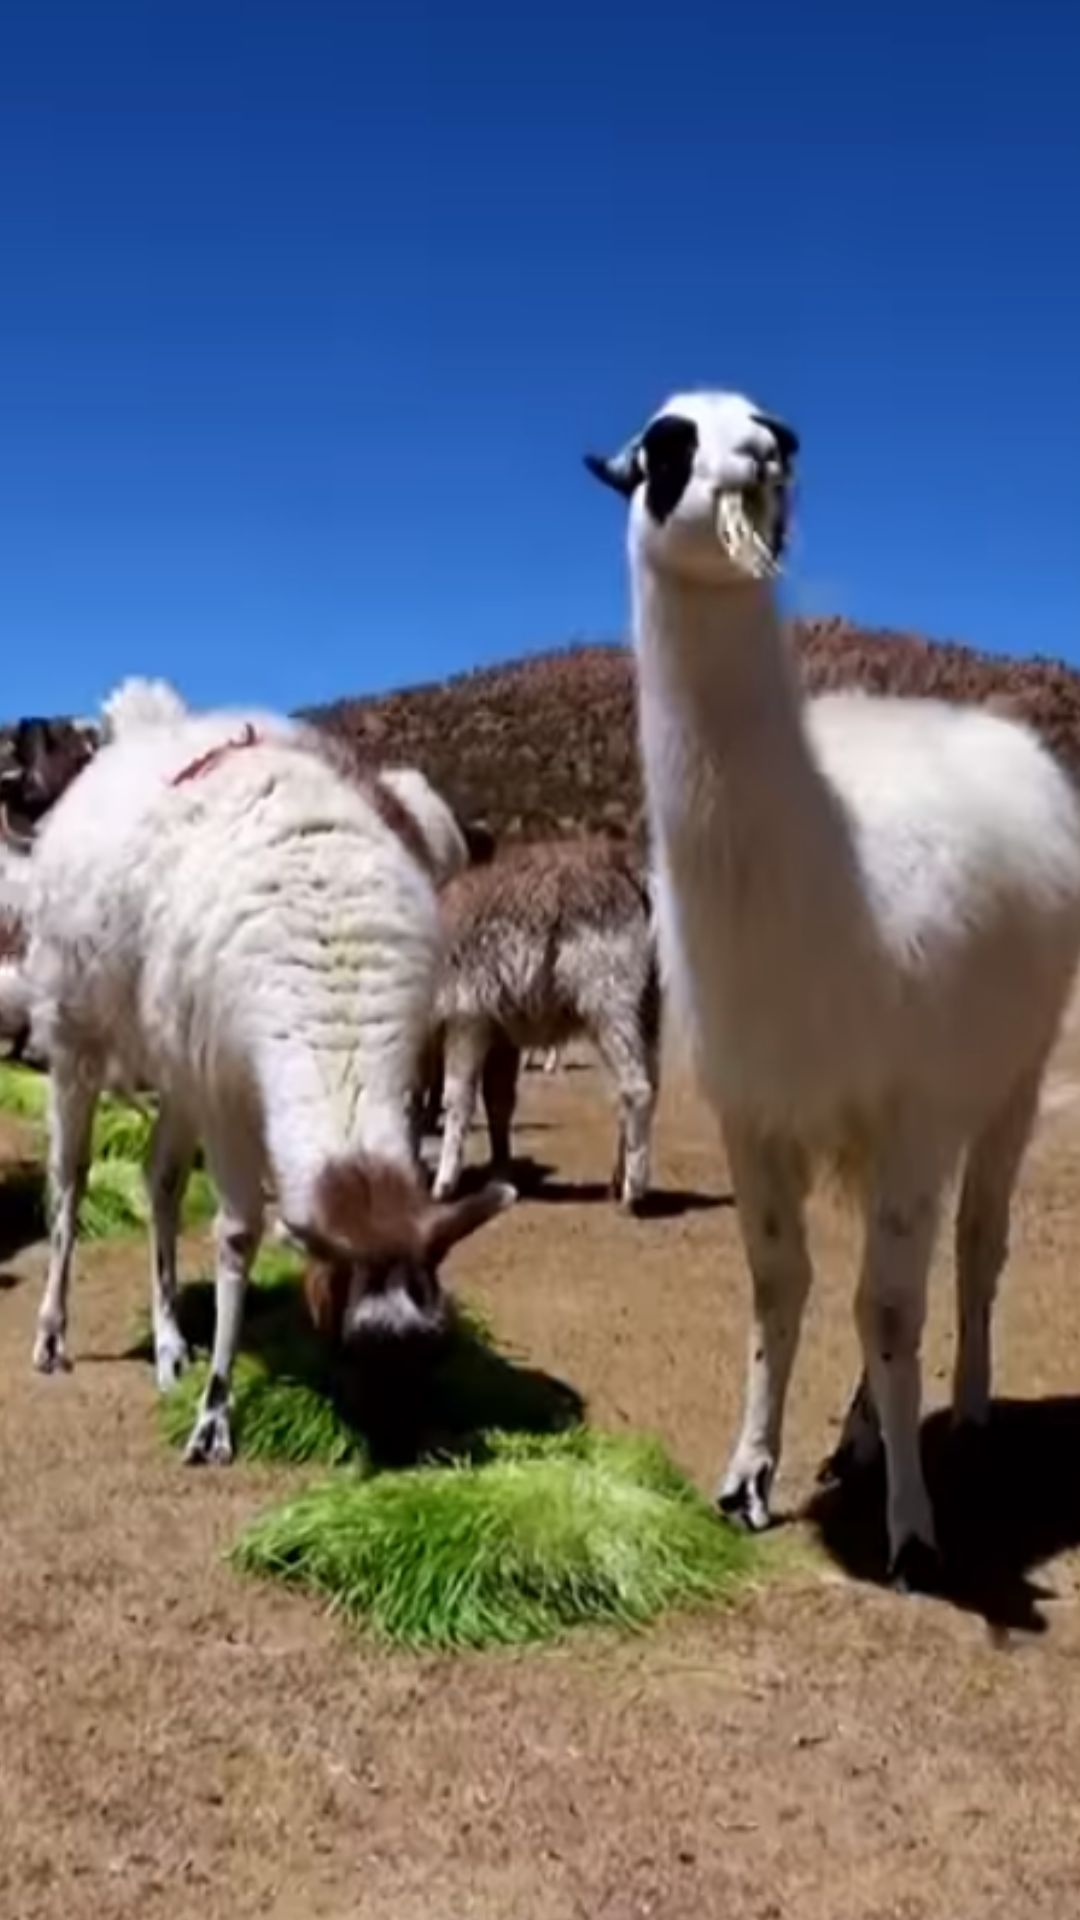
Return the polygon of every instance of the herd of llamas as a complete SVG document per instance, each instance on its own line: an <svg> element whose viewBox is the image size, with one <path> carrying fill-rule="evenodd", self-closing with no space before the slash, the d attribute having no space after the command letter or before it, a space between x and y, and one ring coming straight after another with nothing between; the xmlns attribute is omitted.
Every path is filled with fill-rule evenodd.
<svg viewBox="0 0 1080 1920"><path fill-rule="evenodd" d="M177 1317L177 1230L184 1184L201 1148L218 1192L213 1358L186 1452L192 1462L231 1459L230 1386L249 1276L269 1205L309 1262L304 1291L315 1326L354 1360L401 1368L414 1391L450 1320L439 1267L453 1247L513 1203L511 1135L519 1069L585 1035L609 1074L617 1107L613 1194L631 1211L647 1200L662 1008L685 1041L725 1142L754 1299L743 1424L716 1498L722 1512L755 1529L768 1525L787 1391L811 1278L803 1209L815 1169L831 1167L858 1201L865 1233L854 1311L864 1363L831 1469L838 1475L884 1449L891 1576L899 1587L934 1588L942 1577L920 1457L920 1352L930 1260L949 1183L957 1172L955 1420L980 1426L989 1415L993 1300L1007 1249L1010 1201L1080 953L1080 801L1069 775L1020 718L940 701L851 691L806 695L776 605L799 443L791 428L734 393L675 395L612 457L588 456L590 472L625 499L649 868L614 841L499 847L457 815L418 767L365 768L327 731L259 710L195 713L162 681L127 681L105 705L99 732L24 722L0 788L0 1033L49 1072L50 1256L33 1357L43 1371L65 1366L69 1286L95 1106L103 1087L153 1091L158 1111L149 1163L153 1334L158 1384L168 1391L189 1359ZM465 1137L481 1097L490 1134L490 1177L462 1191ZM442 1107L442 1140L429 1177L422 1146Z"/></svg>

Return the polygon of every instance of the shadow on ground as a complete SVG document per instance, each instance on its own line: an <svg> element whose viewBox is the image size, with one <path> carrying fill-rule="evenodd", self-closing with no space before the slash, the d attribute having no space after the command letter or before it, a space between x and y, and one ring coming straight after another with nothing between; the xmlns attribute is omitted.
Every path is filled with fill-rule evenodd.
<svg viewBox="0 0 1080 1920"><path fill-rule="evenodd" d="M45 1177L41 1165L33 1160L11 1162L0 1169L0 1261L6 1261L46 1235Z"/></svg>
<svg viewBox="0 0 1080 1920"><path fill-rule="evenodd" d="M363 1443L374 1465L399 1467L435 1454L470 1460L484 1455L483 1434L489 1430L553 1433L579 1423L585 1416L585 1400L571 1384L497 1350L485 1328L465 1312L456 1312L449 1337L436 1348L407 1357L388 1345L361 1362L336 1356L312 1330L295 1276L251 1285L246 1303L242 1350L258 1357L273 1377L307 1385L326 1398ZM196 1352L207 1353L213 1337L214 1283L203 1279L181 1289L179 1318L186 1338ZM152 1343L148 1333L122 1357L152 1361Z"/></svg>
<svg viewBox="0 0 1080 1920"><path fill-rule="evenodd" d="M512 1161L509 1177L523 1199L545 1205L616 1203L610 1181L571 1181L550 1178L554 1170L552 1165L529 1156L519 1156ZM660 1220L678 1217L688 1213L734 1206L734 1196L728 1193L711 1194L681 1189L652 1189L635 1212L635 1217L645 1220ZM473 1167L464 1170L460 1186L462 1192L476 1191L491 1177L488 1169Z"/></svg>
<svg viewBox="0 0 1080 1920"><path fill-rule="evenodd" d="M1029 1401L996 1401L987 1431L971 1438L953 1433L948 1413L934 1414L923 1427L923 1457L945 1568L942 1597L963 1609L982 1615L993 1628L1043 1632L1048 1623L1041 1603L1055 1599L1052 1573L1035 1580L1034 1572L1060 1552L1080 1545L1080 1396ZM879 1464L816 1494L805 1511L828 1552L853 1578L882 1583L886 1576L883 1467Z"/></svg>

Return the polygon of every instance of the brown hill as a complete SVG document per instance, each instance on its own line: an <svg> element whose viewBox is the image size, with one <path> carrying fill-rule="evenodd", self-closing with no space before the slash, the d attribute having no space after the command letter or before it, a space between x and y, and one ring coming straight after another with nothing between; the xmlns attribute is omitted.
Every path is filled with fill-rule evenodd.
<svg viewBox="0 0 1080 1920"><path fill-rule="evenodd" d="M483 820L502 836L534 838L598 830L638 838L641 821L632 657L620 646L592 645L541 655L385 696L342 701L308 716L349 739L364 760L418 763L463 816ZM1004 659L899 633L864 630L841 620L794 622L793 635L808 685L814 691L847 686L991 705L1030 720L1080 781L1080 675L1057 661Z"/></svg>
<svg viewBox="0 0 1080 1920"><path fill-rule="evenodd" d="M360 759L379 764L419 764L464 817L488 823L499 835L532 839L597 831L638 839L641 819L632 657L621 645L588 645L540 655L383 696L343 700L306 716L349 740ZM987 704L1029 719L1080 782L1080 674L1056 661L996 657L902 633L868 630L834 619L793 623L793 638L811 690L849 686ZM14 753L15 729L0 727L0 780Z"/></svg>

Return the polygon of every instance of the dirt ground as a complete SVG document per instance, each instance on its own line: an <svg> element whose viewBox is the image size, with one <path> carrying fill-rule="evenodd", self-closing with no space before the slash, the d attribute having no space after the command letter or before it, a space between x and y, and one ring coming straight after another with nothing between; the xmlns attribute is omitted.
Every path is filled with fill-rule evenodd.
<svg viewBox="0 0 1080 1920"><path fill-rule="evenodd" d="M1080 1911L1080 1321L1074 1274L1080 1242L1080 1042L1069 1040L1059 1058L1017 1213L1013 1260L998 1317L997 1407L992 1432L975 1459L958 1459L934 1411L947 1394L951 1284L941 1261L927 1346L927 1450L944 1538L963 1574L953 1600L901 1599L883 1588L880 1498L873 1486L812 1512L813 1479L857 1370L850 1314L852 1225L826 1201L814 1214L819 1273L793 1390L780 1495L788 1522L771 1536L767 1576L731 1610L669 1623L632 1640L589 1632L548 1651L453 1658L400 1656L366 1644L300 1596L240 1581L221 1561L226 1544L287 1477L240 1463L229 1471L187 1471L157 1439L149 1368L125 1355L145 1287L143 1248L87 1249L77 1280L72 1375L40 1380L28 1360L43 1255L22 1210L0 1192L0 1913L4 1920L248 1920L960 1920L1061 1920ZM613 1126L597 1074L527 1075L520 1149L551 1174L512 1214L462 1249L450 1273L513 1350L581 1390L595 1422L651 1427L707 1487L734 1432L740 1396L747 1293L722 1161L708 1120L677 1077L668 1084L657 1134L658 1218L624 1221L605 1198ZM10 1123L0 1131L0 1158L26 1144Z"/></svg>

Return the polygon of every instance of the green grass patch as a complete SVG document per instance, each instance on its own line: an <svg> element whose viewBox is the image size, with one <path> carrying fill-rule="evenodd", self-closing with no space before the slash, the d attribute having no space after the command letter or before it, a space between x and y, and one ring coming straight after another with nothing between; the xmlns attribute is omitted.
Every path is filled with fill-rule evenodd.
<svg viewBox="0 0 1080 1920"><path fill-rule="evenodd" d="M43 1075L9 1061L0 1061L0 1110L22 1119L43 1123L46 1115L47 1099L47 1080Z"/></svg>
<svg viewBox="0 0 1080 1920"><path fill-rule="evenodd" d="M269 1244L258 1255L246 1304L242 1346L234 1378L233 1434L241 1456L289 1465L367 1463L373 1442L364 1392L311 1326L299 1290L303 1261L291 1250ZM418 1420L409 1427L403 1442L408 1456L468 1452L484 1444L478 1437L490 1427L549 1432L576 1422L583 1411L580 1398L571 1387L496 1350L479 1316L459 1309L451 1337L423 1380ZM168 1443L181 1448L189 1436L206 1378L207 1363L200 1359L159 1403L161 1429ZM203 1279L182 1288L178 1315L186 1339L198 1353L211 1347L214 1318L214 1284ZM152 1350L148 1318L143 1316L137 1350L150 1357ZM382 1425L373 1437L376 1455L382 1458L387 1436Z"/></svg>
<svg viewBox="0 0 1080 1920"><path fill-rule="evenodd" d="M233 1560L243 1571L303 1585L388 1641L415 1648L480 1647L546 1641L583 1622L639 1628L666 1609L705 1603L728 1595L753 1565L752 1542L724 1526L653 1440L611 1435L580 1427L552 1436L488 1434L486 1459L469 1464L428 1465L366 1478L344 1471L254 1521L234 1549Z"/></svg>
<svg viewBox="0 0 1080 1920"><path fill-rule="evenodd" d="M245 1458L291 1464L365 1462L367 1449L363 1435L339 1410L327 1368L327 1350L308 1323L299 1297L300 1259L288 1250L270 1245L262 1250L254 1270L245 1311L244 1350L238 1357L233 1374L233 1433L239 1450ZM182 1448L190 1434L206 1380L207 1362L198 1362L159 1403L160 1428L169 1444ZM204 1280L183 1288L180 1299L180 1320L185 1335L195 1348L208 1348L213 1337L213 1283ZM148 1329L144 1329L144 1350L153 1351Z"/></svg>
<svg viewBox="0 0 1080 1920"><path fill-rule="evenodd" d="M91 1165L80 1220L80 1235L87 1240L100 1240L145 1230L149 1224L149 1206L142 1169L149 1146L155 1115L151 1103L129 1102L107 1094L99 1100L93 1128ZM0 1109L32 1124L39 1134L39 1152L44 1160L48 1094L48 1079L40 1073L12 1062L0 1062ZM181 1221L186 1230L197 1226L212 1218L216 1204L214 1189L205 1171L197 1166L187 1186Z"/></svg>

